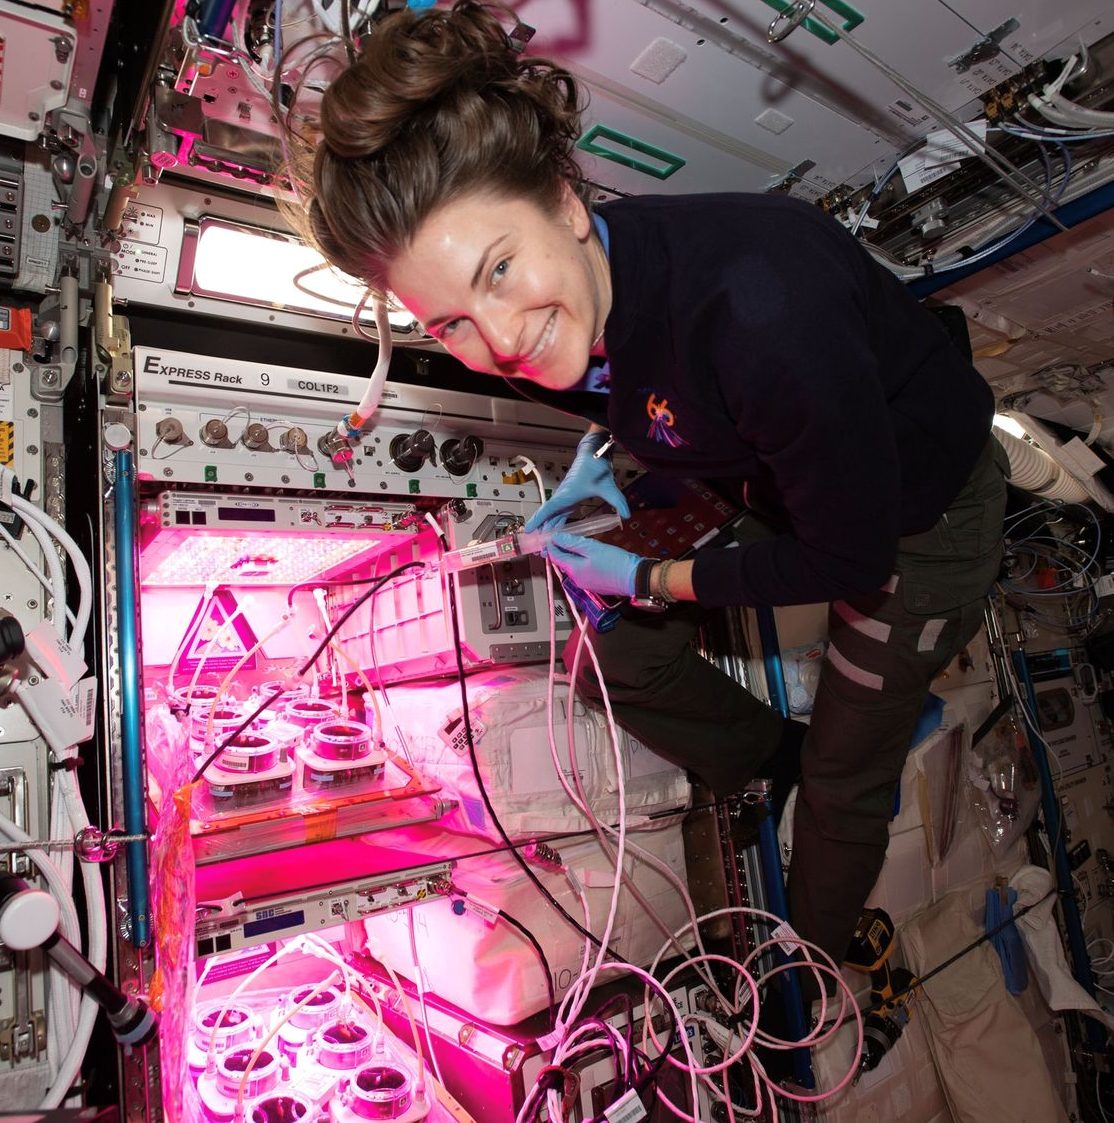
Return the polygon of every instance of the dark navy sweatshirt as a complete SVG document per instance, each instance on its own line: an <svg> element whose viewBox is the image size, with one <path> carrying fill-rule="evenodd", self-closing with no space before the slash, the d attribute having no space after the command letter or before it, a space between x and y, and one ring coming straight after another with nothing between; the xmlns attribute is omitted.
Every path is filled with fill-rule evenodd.
<svg viewBox="0 0 1114 1123"><path fill-rule="evenodd" d="M840 225L813 205L775 195L717 194L626 198L598 208L609 229L613 299L604 338L611 371L610 394L552 393L530 385L528 395L607 426L633 459L658 474L707 480L743 490L747 503L782 530L775 538L742 548L697 551L692 578L698 601L708 606L816 603L881 587L891 575L900 537L932 528L958 493L990 435L993 392L926 309Z"/></svg>

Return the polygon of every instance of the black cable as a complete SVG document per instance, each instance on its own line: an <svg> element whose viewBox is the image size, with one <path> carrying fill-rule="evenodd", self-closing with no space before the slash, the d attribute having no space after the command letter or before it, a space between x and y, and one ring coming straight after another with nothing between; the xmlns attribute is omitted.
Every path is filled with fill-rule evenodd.
<svg viewBox="0 0 1114 1123"><path fill-rule="evenodd" d="M646 1072L636 1078L630 1086L640 1098L645 1091L656 1084L658 1077L670 1054L670 1049L667 1047L662 1049L658 1056L651 1061ZM666 1046L671 1044L676 1035L678 1042L685 1032L679 1013L674 1004L663 998L662 1007L670 1012L673 1022L673 1029L666 1041ZM602 1112L591 1119L587 1123L609 1123L607 1112L614 1106L614 1102ZM650 1018L649 1002L643 1013L644 1018ZM697 1105L692 1105L695 1113Z"/></svg>
<svg viewBox="0 0 1114 1123"><path fill-rule="evenodd" d="M340 10L343 40L349 64L354 63L356 56L355 45L352 33L349 9L349 0L341 0L341 6Z"/></svg>
<svg viewBox="0 0 1114 1123"><path fill-rule="evenodd" d="M521 854L505 830L494 809L482 778L470 718L466 673L463 662L461 637L456 601L456 582L453 574L447 574L448 598L455 651L458 678L462 700L462 715L470 760L480 795L489 816L500 837L524 872L554 910L571 926L598 949L604 947L599 939L572 916L541 881L531 866ZM609 947L604 950L615 962L622 962L621 957Z"/></svg>
<svg viewBox="0 0 1114 1123"><path fill-rule="evenodd" d="M1006 714L1012 710L1015 700L1013 693L1008 691L1003 697L980 726L973 733L971 739L971 747L975 748Z"/></svg>
<svg viewBox="0 0 1114 1123"><path fill-rule="evenodd" d="M543 948L540 943L530 930L525 927L519 920L500 908L495 907L495 911L499 917L516 929L533 947L542 968L546 983L551 1029L556 1023L556 1007L555 992L553 986L553 973ZM466 892L453 884L450 895L465 899L470 895Z"/></svg>
<svg viewBox="0 0 1114 1123"><path fill-rule="evenodd" d="M392 575L388 574L383 579L376 576L366 578L348 579L307 580L292 585L288 591L288 608L293 606L293 596L296 591L306 588L353 587L372 584ZM410 565L425 563L406 563Z"/></svg>
<svg viewBox="0 0 1114 1123"><path fill-rule="evenodd" d="M594 1062L593 1058L596 1052L606 1055L610 1051L614 1075L614 1098L618 1100L632 1085L633 1075L630 1064L632 1046L629 1021L625 1028L625 1032L609 1024L599 1014L578 1019L576 1029L595 1028L604 1042L594 1049L587 1051L576 1058L577 1063L586 1065ZM626 1049L626 1061L622 1058L613 1036L618 1033L623 1039Z"/></svg>
<svg viewBox="0 0 1114 1123"><path fill-rule="evenodd" d="M627 1048L627 1061L624 1066L622 1079L620 1085L621 1091L625 1091L631 1084L634 1078L633 1058L635 1051L633 1038L634 1008L632 997L624 992L610 997L595 1013L591 1021L605 1022L608 1017L612 1016L612 1008L618 1007L625 1016L625 1027L624 1038Z"/></svg>
<svg viewBox="0 0 1114 1123"><path fill-rule="evenodd" d="M514 917L501 908L497 908L497 912L500 918L507 922L526 938L533 948L539 960L545 978L549 1015L550 1029L556 1025L557 1015L556 999L553 981L553 973L542 945L529 929Z"/></svg>
<svg viewBox="0 0 1114 1123"><path fill-rule="evenodd" d="M384 584L407 571L425 566L423 562L408 562L396 568L385 575L370 589L358 597L341 615L327 632L320 644L296 672L295 677L300 678L316 661L340 629L365 601L376 594ZM286 692L286 686L276 691L267 698L207 757L194 774L191 783L198 782L210 766L241 733L249 727L254 720Z"/></svg>

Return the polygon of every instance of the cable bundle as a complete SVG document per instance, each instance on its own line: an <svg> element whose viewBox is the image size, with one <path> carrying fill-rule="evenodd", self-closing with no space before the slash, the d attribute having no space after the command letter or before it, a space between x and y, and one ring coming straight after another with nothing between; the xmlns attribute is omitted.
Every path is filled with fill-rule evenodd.
<svg viewBox="0 0 1114 1123"><path fill-rule="evenodd" d="M46 572L29 556L6 528L0 526L0 536L51 596L50 622L58 640L75 653L83 650L92 609L92 578L89 563L71 536L56 520L14 491L14 473L5 466L0 469L0 498L22 519L40 548ZM57 968L50 968L47 1057L52 1081L39 1107L46 1110L62 1104L78 1074L99 1007L89 995L78 1001L78 990ZM77 783L77 744L52 746L53 779L50 814L50 839L68 843L91 826ZM55 860L42 850L25 850L61 906L60 932L70 942L81 947L81 934L73 898L73 849L68 845ZM93 862L81 862L88 930L87 957L98 971L104 971L107 954L107 921L104 892L99 867ZM51 714L42 711L28 684L17 682L14 692L33 722L43 731L52 727ZM65 578L55 543L62 547L71 564L79 590L78 608L72 618L66 608ZM6 816L0 815L0 831L11 843L27 843L32 839Z"/></svg>

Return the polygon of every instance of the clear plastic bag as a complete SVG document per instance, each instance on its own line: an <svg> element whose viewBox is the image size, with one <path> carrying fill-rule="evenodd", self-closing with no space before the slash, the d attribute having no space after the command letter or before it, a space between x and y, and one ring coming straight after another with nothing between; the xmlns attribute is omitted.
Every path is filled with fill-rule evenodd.
<svg viewBox="0 0 1114 1123"><path fill-rule="evenodd" d="M1039 777L1029 744L1012 711L1004 715L979 743L969 747L966 766L971 805L992 849L999 854L1007 851L1030 826L1040 800Z"/></svg>
<svg viewBox="0 0 1114 1123"><path fill-rule="evenodd" d="M782 651L782 662L790 712L798 716L811 714L827 642L822 641L818 643Z"/></svg>

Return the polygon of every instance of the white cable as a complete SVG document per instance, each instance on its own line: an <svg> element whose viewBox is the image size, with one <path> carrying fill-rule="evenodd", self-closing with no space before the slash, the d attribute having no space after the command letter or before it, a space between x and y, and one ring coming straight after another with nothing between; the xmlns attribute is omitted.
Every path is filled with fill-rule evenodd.
<svg viewBox="0 0 1114 1123"><path fill-rule="evenodd" d="M1028 98L1029 104L1047 119L1056 124L1072 127L1086 127L1109 128L1114 127L1114 112L1096 110L1081 106L1067 98L1061 92L1064 85L1075 76L1077 62L1081 61L1077 55L1072 55L1065 64L1057 78L1046 85L1040 94L1030 94ZM1080 74L1086 69L1082 65Z"/></svg>
<svg viewBox="0 0 1114 1123"><path fill-rule="evenodd" d="M82 998L77 1026L69 1048L58 1066L51 1085L38 1106L39 1110L47 1110L59 1105L65 1097L79 1072L99 1008L94 1000L87 995ZM76 911L71 894L55 864L44 851L30 848L24 851L39 869L60 906L59 928L66 939L76 946L80 946L81 938ZM29 843L34 840L6 816L0 815L0 831L12 842Z"/></svg>
<svg viewBox="0 0 1114 1123"><path fill-rule="evenodd" d="M337 432L348 440L350 429L362 429L378 407L382 395L390 365L393 343L386 304L380 296L372 294L372 303L378 338L378 358L362 397L355 411L338 423ZM366 293L354 310L353 325L358 334L364 335L359 325L360 317L367 300Z"/></svg>
<svg viewBox="0 0 1114 1123"><path fill-rule="evenodd" d="M52 1081L57 1076L58 1062L76 1031L81 993L52 963L48 986L52 1021L48 1025L48 1042L47 1055ZM67 809L60 777L52 781L49 817L49 838L62 838L69 826ZM54 860L62 882L67 888L67 899L72 898L74 853L71 847L54 854Z"/></svg>
<svg viewBox="0 0 1114 1123"><path fill-rule="evenodd" d="M550 724L550 748L556 774L568 797L594 828L604 852L614 863L616 859L610 840L616 833L613 827L600 821L588 803L580 783L576 757L574 731L571 721L567 724L567 748L572 775L577 784L577 793L573 792L565 776L556 752L551 719ZM694 939L697 950L702 954L704 950L696 919L695 908L687 887L666 863L648 850L627 839L627 847L631 854L657 870L676 890L693 924ZM576 624L581 630L581 641L578 645L569 674L569 713L573 711L573 699L582 650L588 649L602 692L607 691L591 644L587 627L576 612L575 606L570 606ZM631 875L621 868L616 868L616 876L624 880L651 920L668 940L672 937L669 929L641 894ZM721 1001L725 1001L712 974L697 967L697 972ZM621 769L622 763L618 744L613 741L617 769ZM555 622L551 610L551 652L555 644ZM552 715L552 669L548 701ZM687 955L686 949L678 942L676 949L680 955ZM550 568L549 577L551 598L553 576ZM625 805L620 808L621 816L626 810Z"/></svg>
<svg viewBox="0 0 1114 1123"><path fill-rule="evenodd" d="M245 609L253 601L250 595L245 596L242 602L238 602L235 610L229 614L218 629L210 639L206 641L200 653L197 664L187 690L185 698L188 705L198 683L205 664L208 660L213 649L223 640L225 635L234 627L237 619L244 615Z"/></svg>
<svg viewBox="0 0 1114 1123"><path fill-rule="evenodd" d="M625 812L626 800L625 777L618 754L619 738L608 695L605 690L602 695L609 730L616 753L616 777L617 801L620 810L618 828L616 835L616 870L607 919L599 940L599 950L594 963L587 976L581 976L566 994L566 1000L576 992L564 1019L559 1013L557 1024L558 1028L572 1024L580 1016L589 994L605 961L616 919L623 882L621 874L625 866L627 822ZM597 675L603 679L593 650L589 647ZM570 607L576 619L575 607L570 603Z"/></svg>
<svg viewBox="0 0 1114 1123"><path fill-rule="evenodd" d="M205 590L200 599L196 617L188 623L177 648L170 661L167 678L167 695L173 695L175 687L175 677L178 663L191 641L204 622L217 587L216 583L211 582L206 585ZM189 706L190 699L186 697L185 702Z"/></svg>
<svg viewBox="0 0 1114 1123"><path fill-rule="evenodd" d="M556 777L570 800L595 830L604 853L615 863L617 858L608 836L614 837L616 833L613 827L600 821L589 805L580 783L576 757L574 728L571 719L567 724L567 747L570 769L578 790L574 792L565 776L557 751L554 734L554 706L553 687L555 679L556 620L553 609L554 569L547 560L547 597L550 626L550 658L547 696L548 732L551 757ZM627 847L634 856L656 869L676 890L690 918L696 949L702 954L704 949L691 896L685 884L662 859L627 839ZM568 709L572 713L576 679L582 651L586 648L590 652L602 692L607 693L589 637L588 629L574 606L570 604L575 626L580 628L581 638L570 669ZM668 941L672 933L642 895L632 877L622 868L616 865L616 876L627 883L630 891ZM726 1002L712 974L696 967L705 983L720 1000ZM612 745L618 771L622 768L620 750L612 727ZM679 943L675 946L680 955L687 955L686 949ZM626 811L625 802L620 806L620 815ZM539 491L542 482L538 476Z"/></svg>
<svg viewBox="0 0 1114 1123"><path fill-rule="evenodd" d="M33 521L44 527L64 548L72 564L79 588L79 604L74 631L70 637L71 645L76 649L81 649L92 610L92 578L89 563L74 540L57 521L33 504L12 493L7 500L9 506L24 517L25 522ZM4 468L1 472L13 475L10 469Z"/></svg>
<svg viewBox="0 0 1114 1123"><path fill-rule="evenodd" d="M59 558L43 529L35 524L28 524L28 527L38 543L45 557L45 563L49 571L49 576L38 566L22 547L16 538L4 527L0 524L0 535L9 547L50 595L52 601L51 622L60 637L65 638L65 633L58 619L59 605L65 611L66 617L72 628L75 618L66 605L64 578Z"/></svg>
<svg viewBox="0 0 1114 1123"><path fill-rule="evenodd" d="M414 982L417 990L422 1023L431 1066L437 1079L443 1086L444 1082L434 1048L428 1017L425 988L422 969L420 965L413 921L413 907L406 910L411 955L414 971Z"/></svg>
<svg viewBox="0 0 1114 1123"><path fill-rule="evenodd" d="M438 538L444 541L445 537L444 531L440 524L431 512L427 511L424 514L424 519L434 531Z"/></svg>
<svg viewBox="0 0 1114 1123"><path fill-rule="evenodd" d="M105 891L101 878L99 866L94 862L79 862L84 891L88 929L87 959L101 974L106 970L108 937ZM58 776L74 836L92 824L82 801L75 771L62 769ZM86 1011L85 1026L81 1025L81 1016L73 1039L75 1050L80 1045L79 1067L90 1038L97 1012L95 1008Z"/></svg>

